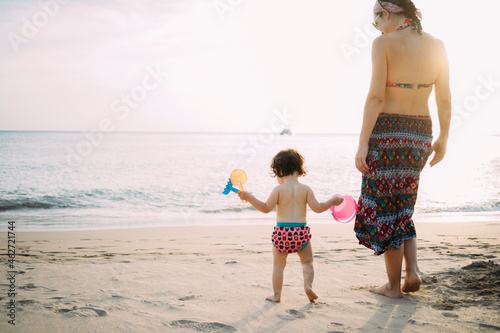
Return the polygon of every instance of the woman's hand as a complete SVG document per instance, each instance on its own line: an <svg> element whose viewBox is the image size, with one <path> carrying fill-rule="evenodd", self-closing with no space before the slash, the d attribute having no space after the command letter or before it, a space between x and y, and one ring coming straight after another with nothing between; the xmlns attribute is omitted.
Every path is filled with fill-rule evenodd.
<svg viewBox="0 0 500 333"><path fill-rule="evenodd" d="M430 163L431 168L432 167L443 160L446 153L447 143L447 138L443 138L440 136L434 143L431 148L434 153L434 155Z"/></svg>
<svg viewBox="0 0 500 333"><path fill-rule="evenodd" d="M356 167L359 171L363 173L367 173L369 172L369 168L367 162L366 163L368 152L368 144L364 144L359 146L355 157L355 161Z"/></svg>

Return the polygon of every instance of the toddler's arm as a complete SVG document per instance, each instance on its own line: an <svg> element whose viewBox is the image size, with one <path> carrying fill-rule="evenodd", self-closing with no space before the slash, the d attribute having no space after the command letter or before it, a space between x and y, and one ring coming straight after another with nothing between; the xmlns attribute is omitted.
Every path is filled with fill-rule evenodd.
<svg viewBox="0 0 500 333"><path fill-rule="evenodd" d="M275 187L268 198L266 202L261 201L257 199L257 198L247 191L241 191L237 192L238 196L243 200L247 200L253 206L260 211L264 213L268 213L277 205L278 199L278 191L277 187Z"/></svg>
<svg viewBox="0 0 500 333"><path fill-rule="evenodd" d="M314 212L319 213L326 211L328 209L333 205L339 205L345 200L336 196L331 198L324 202L320 203L319 203L314 194L314 193L311 188L309 188L307 194L307 202L309 206Z"/></svg>

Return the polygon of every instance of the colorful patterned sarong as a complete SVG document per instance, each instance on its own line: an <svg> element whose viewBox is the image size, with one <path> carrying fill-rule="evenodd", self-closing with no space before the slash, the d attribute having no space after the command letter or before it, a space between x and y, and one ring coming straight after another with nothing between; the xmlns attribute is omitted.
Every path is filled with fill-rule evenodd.
<svg viewBox="0 0 500 333"><path fill-rule="evenodd" d="M361 194L358 203L358 209L354 229L360 244L375 251L375 255L380 255L390 249L399 249L403 241L417 236L412 218L417 197L420 173L431 153L432 135L432 123L429 116L418 116L380 113L371 135L369 142L369 149L367 160L370 172L363 174Z"/></svg>

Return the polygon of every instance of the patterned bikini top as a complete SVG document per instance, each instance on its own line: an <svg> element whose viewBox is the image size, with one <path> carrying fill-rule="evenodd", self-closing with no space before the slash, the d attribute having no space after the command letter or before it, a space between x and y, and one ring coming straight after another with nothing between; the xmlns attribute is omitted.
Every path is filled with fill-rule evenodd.
<svg viewBox="0 0 500 333"><path fill-rule="evenodd" d="M435 83L423 84L417 83L413 84L399 83L391 83L387 82L386 85L386 87L395 87L412 89L427 88L432 88L434 84Z"/></svg>
<svg viewBox="0 0 500 333"><path fill-rule="evenodd" d="M427 88L432 88L434 84L435 83L423 84L417 83L413 84L399 83L391 83L387 82L385 87L395 87L412 89ZM396 31L405 29L406 28L411 26L412 30L417 30L418 34L422 36L422 32L418 30L417 24L411 19L406 19L404 24L397 28Z"/></svg>

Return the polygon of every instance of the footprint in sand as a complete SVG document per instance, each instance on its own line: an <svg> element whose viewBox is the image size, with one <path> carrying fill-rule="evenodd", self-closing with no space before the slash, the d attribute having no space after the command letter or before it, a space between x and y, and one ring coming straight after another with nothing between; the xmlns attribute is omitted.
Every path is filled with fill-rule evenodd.
<svg viewBox="0 0 500 333"><path fill-rule="evenodd" d="M467 307L473 305L489 308L496 310L500 308L500 270L500 266L492 261L476 261L458 270L450 270L433 274L423 278L423 286L422 290L429 296L426 302L436 309L448 311L460 307Z"/></svg>
<svg viewBox="0 0 500 333"><path fill-rule="evenodd" d="M481 324L478 324L479 327L484 328L490 329L498 331L500 331L500 327L498 326L491 325L485 324L479 323Z"/></svg>
<svg viewBox="0 0 500 333"><path fill-rule="evenodd" d="M195 298L195 297L194 295L190 295L188 296L187 296L179 298L179 300L184 301L191 300Z"/></svg>
<svg viewBox="0 0 500 333"><path fill-rule="evenodd" d="M90 307L76 307L78 308L70 309L60 309L54 310L57 312L73 316L84 317L100 317L107 316L107 312L103 310L97 309Z"/></svg>
<svg viewBox="0 0 500 333"><path fill-rule="evenodd" d="M29 283L24 286L21 286L18 288L23 289L31 289L38 288L33 284L35 283Z"/></svg>
<svg viewBox="0 0 500 333"><path fill-rule="evenodd" d="M40 288L45 289L52 292L56 292L58 290L56 290L41 286L37 286L33 283L29 283L23 286L20 286L19 289L31 289Z"/></svg>
<svg viewBox="0 0 500 333"><path fill-rule="evenodd" d="M334 326L336 329L340 329L338 330L329 331L326 333L342 333L347 331L343 324L341 323L331 322L330 325Z"/></svg>
<svg viewBox="0 0 500 333"><path fill-rule="evenodd" d="M286 312L298 319L299 318L305 318L305 315L302 313L296 310L292 309L288 310Z"/></svg>
<svg viewBox="0 0 500 333"><path fill-rule="evenodd" d="M286 311L289 315L277 315L280 319L285 320L290 320L301 319L306 317L305 314L293 309L290 309Z"/></svg>
<svg viewBox="0 0 500 333"><path fill-rule="evenodd" d="M194 331L200 332L217 333L234 332L237 330L232 326L226 325L221 323L213 322L198 322L187 320L180 320L171 322L166 325L170 327L185 328L190 329Z"/></svg>
<svg viewBox="0 0 500 333"><path fill-rule="evenodd" d="M113 300L124 300L129 298L123 296L117 295L112 295L111 298Z"/></svg>

